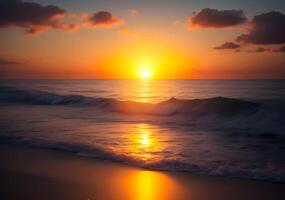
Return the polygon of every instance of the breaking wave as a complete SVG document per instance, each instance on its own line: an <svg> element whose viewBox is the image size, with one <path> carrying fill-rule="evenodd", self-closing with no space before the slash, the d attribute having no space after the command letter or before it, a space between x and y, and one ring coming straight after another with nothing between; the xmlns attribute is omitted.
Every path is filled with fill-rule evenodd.
<svg viewBox="0 0 285 200"><path fill-rule="evenodd" d="M220 129L258 129L258 132L268 132L280 135L284 135L285 125L285 109L281 107L275 107L271 105L237 99L221 97L202 99L191 99L187 100L171 98L169 100L158 103L150 103L130 101L125 101L109 98L92 97L77 95L61 95L47 92L30 90L20 90L8 87L0 87L0 103L34 105L61 106L68 106L91 107L93 111L114 112L129 115L147 115L161 117L176 117L175 120L185 124L193 120L202 126ZM210 122L212 124L204 124Z"/></svg>
<svg viewBox="0 0 285 200"><path fill-rule="evenodd" d="M160 115L174 115L181 114L185 115L189 114L193 115L198 114L212 114L210 113L225 115L234 115L242 112L251 113L258 111L262 104L241 100L222 97L218 97L206 99L183 100L174 98L156 104L130 101L125 101L109 98L98 98L75 95L60 95L52 93L40 91L35 91L21 90L1 87L0 90L0 102L5 103L15 103L35 105L68 105L91 106L110 111L129 114L137 114Z"/></svg>

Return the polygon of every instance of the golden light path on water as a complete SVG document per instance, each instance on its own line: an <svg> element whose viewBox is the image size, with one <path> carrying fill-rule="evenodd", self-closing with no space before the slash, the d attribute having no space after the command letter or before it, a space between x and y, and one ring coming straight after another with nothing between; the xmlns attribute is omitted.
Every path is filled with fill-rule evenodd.
<svg viewBox="0 0 285 200"><path fill-rule="evenodd" d="M142 79L144 80L140 80L140 84L139 91L138 90L139 94L140 95L138 95L141 101L144 102L149 102L149 98L153 93L151 85L151 80L147 79Z"/></svg>
<svg viewBox="0 0 285 200"><path fill-rule="evenodd" d="M133 187L133 191L132 195L134 195L137 200L159 199L166 198L162 195L166 193L167 188L163 187L157 187L157 184L164 183L172 184L168 177L162 174L144 170L136 173L132 178L134 182L129 185L136 185L136 187ZM136 133L129 135L133 140L135 145L131 147L132 155L137 158L146 162L153 159L151 153L152 152L157 150L160 148L159 143L155 137L153 130L150 125L146 124L138 124ZM142 102L149 102L148 97L152 94L151 85L151 81L146 78L143 74L144 78L141 82L141 86L139 89L139 96Z"/></svg>
<svg viewBox="0 0 285 200"><path fill-rule="evenodd" d="M160 153L166 148L165 144L160 140L165 140L169 137L167 133L163 134L159 134L159 128L149 123L128 123L126 124L120 124L118 128L118 132L124 133L120 136L123 141L123 145L120 145L113 149L116 153L125 155L143 163L150 163L158 161L162 159ZM154 171L141 169L127 175L124 179L124 188L126 188L128 192L126 199L149 200L157 199L158 200L173 199L173 197L178 195L174 193L180 190L180 194L184 192L180 185L179 185L170 177L165 173ZM152 80L144 77L136 87L124 88L126 91L136 93L137 101L141 102L152 103L150 100L153 95L157 92L152 87Z"/></svg>
<svg viewBox="0 0 285 200"><path fill-rule="evenodd" d="M112 84L112 88L114 88L115 93L107 97L115 98L119 100L130 101L149 103L157 103L168 100L172 97L179 98L187 98L182 96L188 95L192 97L196 95L194 90L191 89L191 86L189 86L185 83L180 82L176 82L172 80L156 80L149 78L151 79L130 80L118 82L114 82L117 84ZM187 89L182 89L181 85L185 87Z"/></svg>
<svg viewBox="0 0 285 200"><path fill-rule="evenodd" d="M132 195L136 197L137 200L163 199L167 189L166 187L157 187L157 184L165 183L172 184L168 177L162 174L149 171L143 171L138 172L131 178L135 182L129 185L137 185L130 191L133 191ZM146 162L152 159L151 152L159 149L160 147L158 142L155 137L150 125L146 124L139 124L137 127L137 133L131 135L130 137L133 138L135 146L131 147L131 149L134 153L132 155ZM148 72L144 72L145 74L141 75L145 78L141 82L141 86L139 92L139 96L142 102L149 102L148 98L153 91L151 89L151 81L147 79L149 77Z"/></svg>
<svg viewBox="0 0 285 200"><path fill-rule="evenodd" d="M153 171L142 170L132 175L128 180L127 184L130 192L130 196L135 199L138 200L164 199L168 199L173 190L177 189L178 186L166 175L162 173L152 172ZM128 149L132 157L133 157L144 162L151 162L155 160L154 152L161 151L163 147L156 136L155 128L148 124L137 124L134 128L130 130L130 134L128 136L131 141ZM139 101L144 102L149 102L149 97L154 94L151 85L151 80L148 79L150 75L147 73L151 72L143 72L146 74L142 74L143 78L140 82L140 87L136 88L139 96Z"/></svg>
<svg viewBox="0 0 285 200"><path fill-rule="evenodd" d="M118 127L117 132L121 133L119 137L119 141L122 141L117 146L113 148L113 151L121 155L125 155L134 159L139 162L148 163L159 161L161 158L160 152L163 152L165 148L165 144L159 140L164 140L168 137L167 134L162 136L157 132L159 127L146 123L141 123L135 124L129 123L127 124L122 124ZM117 176L112 176L112 180L115 182L113 184L120 183L119 188L125 188L124 192L127 192L121 195L126 195L123 199L147 200L151 200L155 199L160 200L173 199L173 196L175 196L175 190L183 191L181 187L170 177L166 173L144 169L145 168L135 168L135 170L130 170L130 172L123 175L121 174Z"/></svg>
<svg viewBox="0 0 285 200"><path fill-rule="evenodd" d="M143 200L154 200L152 199L161 200L173 199L175 195L175 197L182 196L185 191L173 178L162 172L141 169L141 170L135 172L130 174L125 180L126 187L129 195L130 199ZM150 162L154 162L158 159L162 159L155 153L162 151L166 147L158 140L162 139L157 137L157 131L154 126L144 123L146 124L136 124L135 126L130 128L130 134L128 134L130 141L127 152L131 153L131 156L146 163ZM175 194L179 190L179 195ZM163 137L167 139L167 136Z"/></svg>
<svg viewBox="0 0 285 200"><path fill-rule="evenodd" d="M130 199L143 200L151 200L155 199L159 200L166 199L171 199L171 197L175 196L175 191L181 191L181 189L179 185L167 175L159 172L148 171L142 170L143 171L136 172L132 174L129 178L129 180L127 183L129 190Z"/></svg>
<svg viewBox="0 0 285 200"><path fill-rule="evenodd" d="M130 133L128 136L130 141L129 145L128 150L132 157L138 160L144 161L145 162L150 161L154 159L153 152L159 151L162 148L157 139L155 135L154 130L150 125L146 124L138 124Z"/></svg>

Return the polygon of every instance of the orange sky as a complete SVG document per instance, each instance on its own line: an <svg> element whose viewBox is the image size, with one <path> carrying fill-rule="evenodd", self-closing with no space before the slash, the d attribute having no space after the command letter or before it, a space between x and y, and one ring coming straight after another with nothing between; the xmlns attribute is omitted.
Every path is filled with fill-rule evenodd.
<svg viewBox="0 0 285 200"><path fill-rule="evenodd" d="M64 18L58 18L62 21L53 21L52 15L49 22L44 21L40 25L32 20L29 25L23 25L21 21L11 21L7 15L6 25L0 25L0 79L133 79L140 78L141 71L146 70L150 71L152 79L264 79L285 78L284 68L285 64L284 53L276 50L281 47L282 43L268 44L239 44L239 48L232 47L219 50L213 48L227 42L235 42L235 37L248 32L249 22L254 15L263 14L257 10L245 20L233 25L222 24L223 27L203 27L209 24L190 27L187 20L191 20L192 11L199 11L202 16L203 5L196 8L190 5L187 13L181 2L177 1L177 5L181 9L177 15L171 12L169 7L162 8L162 12L158 13L148 8L148 4L124 2L124 9L116 4L93 4L89 1L82 1L79 9L77 3L58 1L58 5L51 1L34 1L41 7L52 4L65 11ZM223 9L235 9L232 4L225 5ZM261 52L257 52L256 48L265 48ZM223 14L222 9L217 9L218 14ZM32 34L22 33L33 30ZM99 10L110 10L104 13ZM56 12L62 12L59 8ZM15 8L11 7L13 13Z"/></svg>

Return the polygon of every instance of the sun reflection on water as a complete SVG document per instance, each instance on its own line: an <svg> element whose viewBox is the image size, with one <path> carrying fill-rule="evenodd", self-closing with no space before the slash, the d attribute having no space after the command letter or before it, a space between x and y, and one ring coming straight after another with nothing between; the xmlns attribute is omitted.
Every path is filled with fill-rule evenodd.
<svg viewBox="0 0 285 200"><path fill-rule="evenodd" d="M135 127L135 129L132 129L130 134L128 134L128 137L130 141L129 145L128 150L135 159L145 161L145 162L149 161L153 161L153 160L155 156L153 153L159 150L161 147L155 135L154 130L150 125L146 124L140 124Z"/></svg>
<svg viewBox="0 0 285 200"><path fill-rule="evenodd" d="M140 171L142 172L138 172L136 179L137 179L137 191L135 192L139 193L136 195L138 199L144 200L146 199L150 199L154 197L154 185L153 187L154 182L152 173L148 171Z"/></svg>
<svg viewBox="0 0 285 200"><path fill-rule="evenodd" d="M109 142L103 147L109 149L116 154L129 158L135 161L141 162L141 164L148 164L159 161L159 160L163 159L165 149L166 149L167 145L164 141L168 139L168 134L161 134L159 128L154 125L146 123L140 123L136 124L132 123L128 123L124 124L120 124L106 139ZM109 145L113 143L115 145Z"/></svg>
<svg viewBox="0 0 285 200"><path fill-rule="evenodd" d="M176 199L173 197L182 196L182 188L170 177L165 174L158 172L143 170L142 170L131 174L133 175L128 177L127 186L129 193L130 199L143 200L159 200ZM179 194L174 193L179 191Z"/></svg>
<svg viewBox="0 0 285 200"><path fill-rule="evenodd" d="M148 102L150 101L149 97L153 95L153 93L151 85L151 80L145 79L147 80L141 80L140 82L140 86L138 91L139 93L138 95L140 99L139 100L139 101L144 102Z"/></svg>
<svg viewBox="0 0 285 200"><path fill-rule="evenodd" d="M151 146L151 140L149 131L145 130L141 130L140 137L141 137L139 141L140 145L145 148L147 148Z"/></svg>

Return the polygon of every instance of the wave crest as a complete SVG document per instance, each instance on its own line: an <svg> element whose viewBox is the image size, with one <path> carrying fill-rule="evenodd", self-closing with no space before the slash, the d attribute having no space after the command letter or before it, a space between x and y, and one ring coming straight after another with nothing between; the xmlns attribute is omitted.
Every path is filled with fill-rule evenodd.
<svg viewBox="0 0 285 200"><path fill-rule="evenodd" d="M255 113L262 104L241 100L222 97L218 97L206 99L200 99L184 100L173 98L156 104L131 101L123 101L115 99L98 97L98 98L76 95L62 95L41 91L25 90L21 90L10 88L2 88L0 90L0 102L5 103L15 103L35 105L70 105L93 106L104 110L128 114L136 114L159 115L166 116L179 114L188 115L206 115L210 114L227 115L234 115L240 113Z"/></svg>

